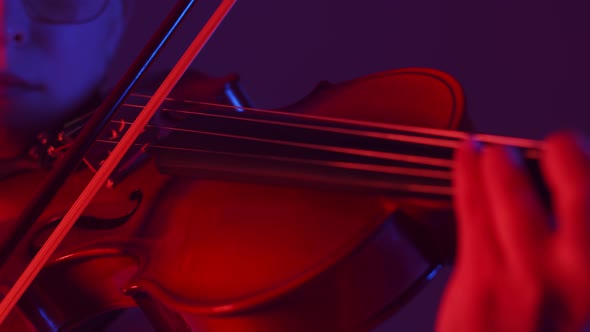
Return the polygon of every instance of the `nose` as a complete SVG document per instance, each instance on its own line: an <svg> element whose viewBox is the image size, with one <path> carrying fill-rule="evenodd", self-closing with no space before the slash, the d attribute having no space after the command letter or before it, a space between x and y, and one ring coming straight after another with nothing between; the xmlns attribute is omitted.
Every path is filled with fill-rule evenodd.
<svg viewBox="0 0 590 332"><path fill-rule="evenodd" d="M0 0L0 45L6 47L22 45L27 41L27 27L30 20L23 5L22 0Z"/></svg>
<svg viewBox="0 0 590 332"><path fill-rule="evenodd" d="M25 39L25 34L24 29L15 28L11 27L5 27L3 33L0 34L3 43L9 44L18 45L24 44L26 37Z"/></svg>

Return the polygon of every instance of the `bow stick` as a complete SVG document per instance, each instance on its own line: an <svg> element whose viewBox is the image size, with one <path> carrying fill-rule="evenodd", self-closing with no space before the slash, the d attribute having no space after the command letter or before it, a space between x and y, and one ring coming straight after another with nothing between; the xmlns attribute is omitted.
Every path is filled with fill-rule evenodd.
<svg viewBox="0 0 590 332"><path fill-rule="evenodd" d="M223 0L179 60L134 122L96 173L45 243L27 266L0 304L0 324L1 324L54 252L95 195L111 174L124 155L139 135L193 61L199 53L234 5L237 0ZM175 23L185 14L187 10L182 10ZM190 7L194 1L190 1L185 8ZM148 62L152 59L148 58Z"/></svg>

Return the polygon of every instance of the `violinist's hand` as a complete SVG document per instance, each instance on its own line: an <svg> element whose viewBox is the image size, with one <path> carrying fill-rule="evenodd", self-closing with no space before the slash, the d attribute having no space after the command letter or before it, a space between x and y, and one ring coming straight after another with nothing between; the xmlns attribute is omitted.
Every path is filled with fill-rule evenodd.
<svg viewBox="0 0 590 332"><path fill-rule="evenodd" d="M558 133L545 140L541 166L553 198L556 230L552 231L549 225L550 217L538 198L517 154L501 147L486 147L481 151L474 142L466 142L456 153L455 174L455 196L459 239L456 266L441 303L437 324L438 332L485 332L580 331L589 318L590 308L590 150L580 138L570 133Z"/></svg>

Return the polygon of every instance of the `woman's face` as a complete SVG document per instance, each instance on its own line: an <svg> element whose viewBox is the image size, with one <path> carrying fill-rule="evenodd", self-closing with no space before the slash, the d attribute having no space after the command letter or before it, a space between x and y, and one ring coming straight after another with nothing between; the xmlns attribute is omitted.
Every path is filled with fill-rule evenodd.
<svg viewBox="0 0 590 332"><path fill-rule="evenodd" d="M105 75L108 64L118 44L124 24L123 10L121 0L0 0L0 95L0 126L9 126L13 129L43 128L45 124L55 122L82 104L93 94ZM88 21L79 23L64 22L92 12L98 14ZM46 21L47 17L63 20L57 23Z"/></svg>

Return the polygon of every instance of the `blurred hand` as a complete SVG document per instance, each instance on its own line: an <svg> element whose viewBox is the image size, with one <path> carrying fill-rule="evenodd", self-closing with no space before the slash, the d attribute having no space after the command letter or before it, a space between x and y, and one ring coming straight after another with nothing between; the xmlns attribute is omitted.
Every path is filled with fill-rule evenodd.
<svg viewBox="0 0 590 332"><path fill-rule="evenodd" d="M454 175L455 208L457 213L458 241L456 265L442 300L437 321L437 332L479 332L580 331L588 319L590 311L590 147L581 136L570 133L557 133L544 140L541 168L553 198L554 214L550 215L539 199L524 168L522 159L515 151L499 146L480 148L476 142L467 141L456 151ZM556 229L551 229L551 219L556 223Z"/></svg>

